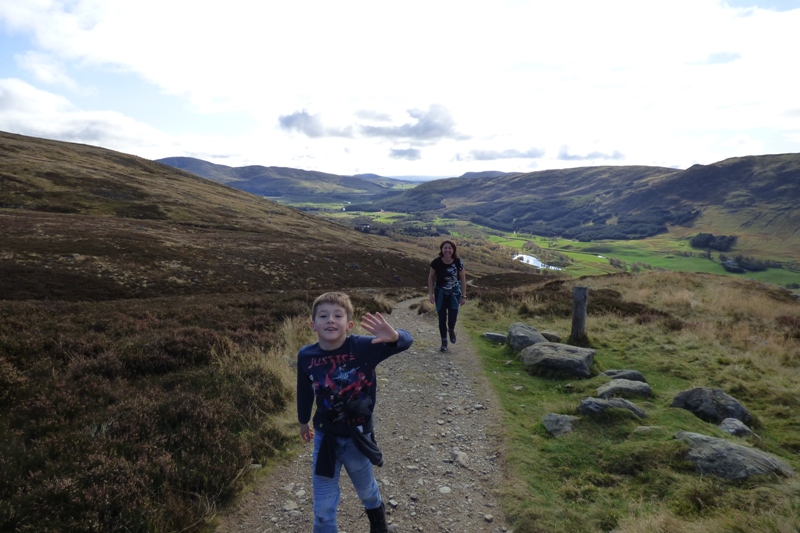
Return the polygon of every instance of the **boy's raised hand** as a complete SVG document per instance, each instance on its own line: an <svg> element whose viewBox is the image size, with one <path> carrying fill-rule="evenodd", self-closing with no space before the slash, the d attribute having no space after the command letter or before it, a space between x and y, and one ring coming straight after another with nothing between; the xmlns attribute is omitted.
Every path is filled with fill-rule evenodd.
<svg viewBox="0 0 800 533"><path fill-rule="evenodd" d="M372 342L373 344L382 343L391 343L396 342L399 338L399 334L386 320L378 311L374 315L370 313L365 314L362 318L361 327L368 331L376 337Z"/></svg>

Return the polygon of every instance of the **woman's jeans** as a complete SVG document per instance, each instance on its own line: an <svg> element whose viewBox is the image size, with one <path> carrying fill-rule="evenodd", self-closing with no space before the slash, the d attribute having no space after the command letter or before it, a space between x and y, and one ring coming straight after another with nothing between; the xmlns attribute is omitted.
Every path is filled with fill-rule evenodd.
<svg viewBox="0 0 800 533"><path fill-rule="evenodd" d="M443 305L438 313L440 334L442 339L446 339L447 337L448 329L452 331L455 327L459 310L455 308L449 308Z"/></svg>
<svg viewBox="0 0 800 533"><path fill-rule="evenodd" d="M446 339L448 335L448 330L454 330L456 324L459 309L458 304L461 293L459 288L458 292L445 291L439 287L435 287L435 300L437 308L438 323L441 339Z"/></svg>
<svg viewBox="0 0 800 533"><path fill-rule="evenodd" d="M340 499L339 479L342 465L344 466L365 509L374 509L380 507L382 502L378 485L373 474L372 464L356 447L351 438L335 437L337 442L337 454L333 478L313 475L314 520L313 533L337 533L337 509ZM314 445L312 465L312 472L316 471L316 463L323 436L322 431L317 431L314 438Z"/></svg>

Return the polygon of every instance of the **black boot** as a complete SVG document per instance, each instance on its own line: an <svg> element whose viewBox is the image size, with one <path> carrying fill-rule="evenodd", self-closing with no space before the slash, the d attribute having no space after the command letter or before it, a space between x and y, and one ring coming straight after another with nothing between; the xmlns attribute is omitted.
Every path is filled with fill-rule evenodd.
<svg viewBox="0 0 800 533"><path fill-rule="evenodd" d="M446 338L442 338L442 344L441 342L440 352L446 352L448 351L447 344L447 340Z"/></svg>
<svg viewBox="0 0 800 533"><path fill-rule="evenodd" d="M382 502L380 507L373 509L365 509L370 523L370 533L388 533L388 526L386 521L385 504Z"/></svg>
<svg viewBox="0 0 800 533"><path fill-rule="evenodd" d="M449 329L449 334L450 342L454 344L456 343L456 337L455 330L453 329Z"/></svg>

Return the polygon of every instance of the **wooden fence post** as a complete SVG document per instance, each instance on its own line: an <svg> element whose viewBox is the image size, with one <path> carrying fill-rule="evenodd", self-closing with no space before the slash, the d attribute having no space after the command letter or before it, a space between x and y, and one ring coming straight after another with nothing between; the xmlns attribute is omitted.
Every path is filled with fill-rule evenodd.
<svg viewBox="0 0 800 533"><path fill-rule="evenodd" d="M573 307L572 328L570 338L570 342L574 344L576 343L580 344L587 340L586 331L586 320L588 301L588 287L574 287L573 292Z"/></svg>

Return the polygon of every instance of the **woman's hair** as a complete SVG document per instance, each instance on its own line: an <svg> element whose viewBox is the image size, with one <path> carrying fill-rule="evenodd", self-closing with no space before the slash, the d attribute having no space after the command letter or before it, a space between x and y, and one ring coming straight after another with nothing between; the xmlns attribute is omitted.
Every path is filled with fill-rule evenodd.
<svg viewBox="0 0 800 533"><path fill-rule="evenodd" d="M453 253L452 256L454 259L458 259L457 250L456 244L453 242L449 240L445 240L440 244L439 249L440 249L439 256L442 258L443 254L442 250L445 244L450 244L453 249Z"/></svg>
<svg viewBox="0 0 800 533"><path fill-rule="evenodd" d="M348 321L352 320L354 309L350 298L347 294L340 292L329 292L321 295L315 300L312 306L312 319L316 319L316 313L320 305L327 304L337 305L346 310Z"/></svg>

